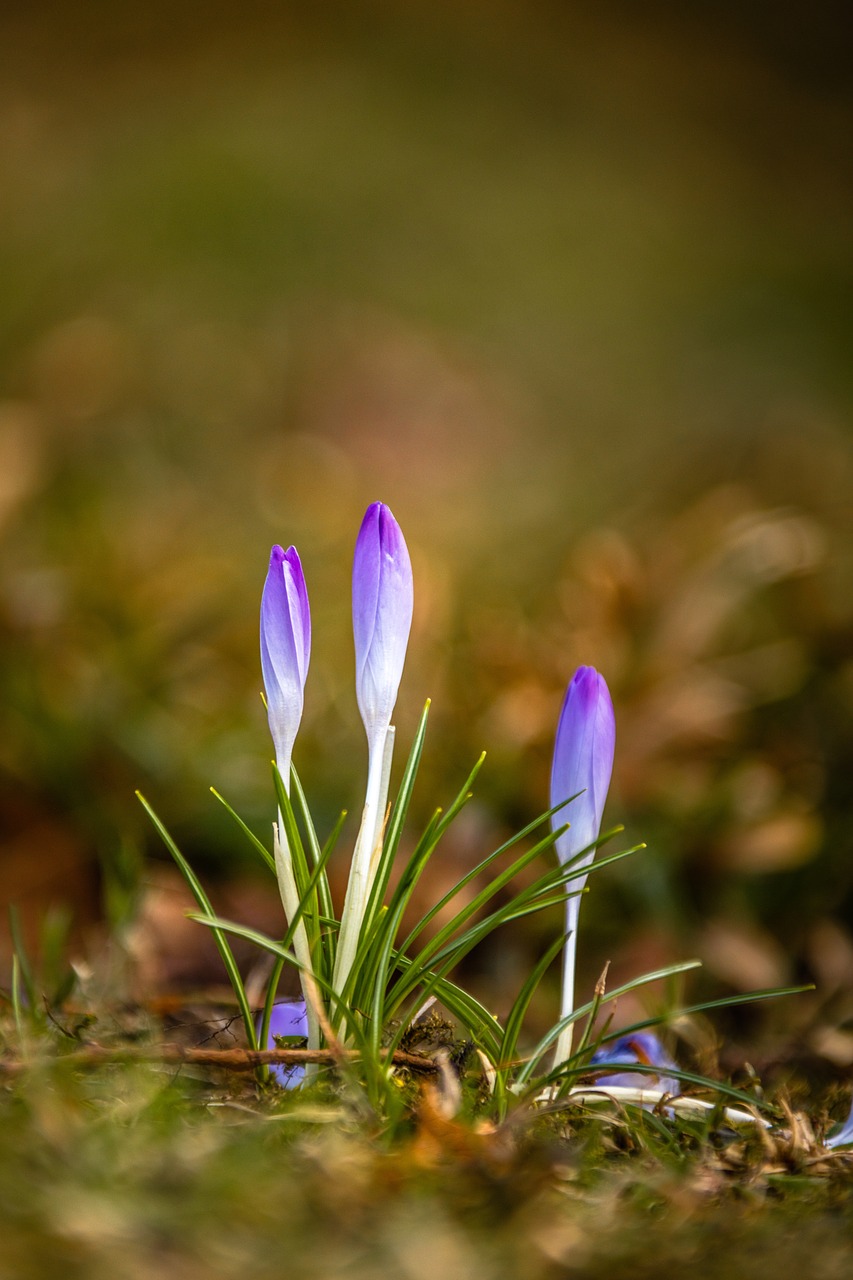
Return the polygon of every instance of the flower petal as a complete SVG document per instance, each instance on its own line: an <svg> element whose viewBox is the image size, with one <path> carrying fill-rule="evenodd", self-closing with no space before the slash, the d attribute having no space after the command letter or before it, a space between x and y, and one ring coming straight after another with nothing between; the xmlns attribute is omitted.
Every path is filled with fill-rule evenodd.
<svg viewBox="0 0 853 1280"><path fill-rule="evenodd" d="M388 507L377 501L368 508L357 538L353 569L353 625L356 660L356 687L358 703L368 736L372 739L378 728L387 729L397 697L405 659L413 611L413 584L410 557L400 527Z"/></svg>
<svg viewBox="0 0 853 1280"><path fill-rule="evenodd" d="M590 1060L590 1066L627 1066L639 1064L660 1068L664 1071L678 1069L676 1064L653 1033L641 1031L622 1037L597 1049ZM596 1084L602 1086L621 1086L643 1088L659 1088L674 1096L680 1094L680 1086L677 1079L662 1074L658 1076L643 1072L622 1071L596 1077Z"/></svg>
<svg viewBox="0 0 853 1280"><path fill-rule="evenodd" d="M283 569L301 682L304 689L310 660L311 642L311 623L309 601L301 561L295 547L291 546L284 554Z"/></svg>
<svg viewBox="0 0 853 1280"><path fill-rule="evenodd" d="M572 826L557 841L557 851L561 861L566 862L575 857L598 837L611 776L615 745L615 716L605 679L592 667L580 666L568 686L557 729L551 779L551 807L573 796L578 797L551 818L553 830L569 821Z"/></svg>
<svg viewBox="0 0 853 1280"><path fill-rule="evenodd" d="M261 602L260 625L260 652L270 728L280 766L287 770L302 715L305 683L310 657L311 626L308 599L301 563L294 547L284 550L276 544L272 549Z"/></svg>
<svg viewBox="0 0 853 1280"><path fill-rule="evenodd" d="M276 1049L275 1036L308 1038L308 1022L306 1002L300 999L274 1003L271 1013L267 1043L261 1048ZM295 1088L304 1078L306 1068L296 1065L291 1067L281 1064L274 1064L269 1067L272 1077L284 1088ZM261 1029L261 1023L259 1019L258 1033Z"/></svg>

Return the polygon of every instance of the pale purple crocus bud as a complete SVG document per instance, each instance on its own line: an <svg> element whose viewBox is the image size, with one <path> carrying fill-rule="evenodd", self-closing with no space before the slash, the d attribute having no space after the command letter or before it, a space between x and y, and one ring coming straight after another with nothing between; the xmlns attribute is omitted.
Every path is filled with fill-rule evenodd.
<svg viewBox="0 0 853 1280"><path fill-rule="evenodd" d="M260 649L269 723L275 749L276 763L285 791L289 794L291 757L303 710L304 690L310 658L311 632L310 610L302 566L295 547L284 550L276 544L271 550L269 568L262 596L260 619ZM299 894L280 810L278 824L274 826L274 857L279 888L287 921L293 921L299 908ZM311 972L311 953L304 922L300 919L294 932L293 946L300 964L304 990L305 976ZM308 1043L313 1049L319 1043L316 1019L308 1013Z"/></svg>
<svg viewBox="0 0 853 1280"><path fill-rule="evenodd" d="M593 667L580 666L568 686L557 729L551 777L551 807L577 795L569 805L552 816L552 830L568 822L571 828L558 838L556 849L561 862L568 863L596 840L599 833L613 766L615 742L615 719L609 692L603 677ZM594 849L580 861L581 868L593 859Z"/></svg>
<svg viewBox="0 0 853 1280"><path fill-rule="evenodd" d="M353 623L356 663L356 688L358 704L371 748L379 734L387 731L399 689L411 625L413 608L413 579L408 549L398 524L387 505L376 501L368 507L357 538L353 569Z"/></svg>
<svg viewBox="0 0 853 1280"><path fill-rule="evenodd" d="M311 631L309 603L301 563L295 547L284 550L277 545L272 548L268 572L262 596L260 620L260 650L270 729L275 747L276 759L285 787L289 789L290 760L303 709L304 690L310 657Z"/></svg>
<svg viewBox="0 0 853 1280"><path fill-rule="evenodd" d="M599 834L612 771L615 743L615 721L612 703L604 678L592 667L580 666L568 686L557 728L551 778L551 807L575 797L551 818L552 829L556 830L568 821L571 826L556 841L557 856L563 864L574 862L579 873L566 884L566 889L575 895L566 901L566 942L564 950L563 987L561 1018L568 1016L573 1010L576 938L580 898L595 851L592 846ZM557 1042L556 1061L565 1061L571 1050L571 1029L569 1025Z"/></svg>
<svg viewBox="0 0 853 1280"><path fill-rule="evenodd" d="M381 847L383 823L393 751L394 730L390 723L403 671L413 612L413 580L409 553L399 525L386 505L377 501L368 507L357 537L353 568L353 624L355 651L357 701L368 739L368 777L362 819L355 845L339 933L333 981L336 991L342 991L355 957L360 930Z"/></svg>
<svg viewBox="0 0 853 1280"><path fill-rule="evenodd" d="M291 1037L308 1038L309 1027L306 1003L304 999L277 1002L272 1006L267 1043L260 1048L273 1049L277 1047L275 1037ZM284 1088L294 1088L303 1081L306 1069L301 1065L270 1064L270 1075ZM261 1020L258 1025L258 1033L261 1029Z"/></svg>

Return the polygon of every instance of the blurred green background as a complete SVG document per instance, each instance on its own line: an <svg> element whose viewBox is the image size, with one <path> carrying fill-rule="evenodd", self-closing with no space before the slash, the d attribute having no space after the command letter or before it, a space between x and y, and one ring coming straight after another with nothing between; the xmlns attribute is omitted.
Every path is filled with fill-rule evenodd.
<svg viewBox="0 0 853 1280"><path fill-rule="evenodd" d="M537 2L146 4L5 4L0 21L0 895L21 904L30 933L51 903L72 903L79 944L97 952L97 920L122 925L144 989L209 978L208 961L132 792L145 791L195 865L220 884L224 907L277 929L277 903L206 788L214 783L261 833L271 818L270 751L260 693L256 615L271 542L297 543L306 569L314 619L314 653L296 761L323 827L342 805L357 813L367 764L352 686L349 575L354 534L368 501L386 500L406 530L416 573L416 618L396 723L406 743L426 695L435 700L416 818L450 797L482 747L490 752L479 789L430 884L442 884L545 806L552 738L564 686L579 661L596 664L612 688L620 735L608 817L650 850L602 875L584 907L581 982L590 983L609 956L618 973L697 953L715 992L810 978L821 987L798 1031L838 1065L853 1064L853 968L851 483L853 379L853 84L842 7ZM549 917L481 956L470 978L499 1011L556 922Z"/></svg>

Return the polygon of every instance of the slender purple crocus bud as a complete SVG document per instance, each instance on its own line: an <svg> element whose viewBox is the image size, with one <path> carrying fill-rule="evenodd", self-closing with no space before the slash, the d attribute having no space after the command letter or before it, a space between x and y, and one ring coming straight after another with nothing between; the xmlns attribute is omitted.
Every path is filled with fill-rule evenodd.
<svg viewBox="0 0 853 1280"><path fill-rule="evenodd" d="M269 724L275 748L276 763L285 791L289 793L291 757L303 710L304 690L310 658L311 634L310 610L302 566L296 549L291 546L286 552L278 544L271 549L269 568L262 596L260 620L260 648ZM299 908L299 894L280 811L278 824L274 826L274 857L279 888L287 921L294 921ZM293 946L301 967L300 974L304 992L311 971L312 957L304 922L299 920L293 936ZM313 1014L307 1014L309 1045L314 1049L320 1041L317 1024Z"/></svg>
<svg viewBox="0 0 853 1280"><path fill-rule="evenodd" d="M615 743L615 719L609 692L603 677L592 667L580 666L569 684L558 724L551 776L551 803L552 807L576 795L569 805L552 816L552 830L570 821L570 828L559 837L556 847L561 862L566 863L575 858L598 838L612 771ZM594 849L578 865L583 867L593 860Z"/></svg>
<svg viewBox="0 0 853 1280"><path fill-rule="evenodd" d="M307 1039L309 1032L309 1028L306 1003L304 999L295 999L291 1001L275 1002L271 1011L267 1043L260 1048L273 1049L277 1047L275 1037L297 1037ZM302 1082L305 1075L305 1068L299 1065L289 1066L282 1064L271 1064L270 1075L284 1088L293 1088ZM261 1026L259 1021L258 1029L260 1033Z"/></svg>
<svg viewBox="0 0 853 1280"><path fill-rule="evenodd" d="M591 847L598 837L612 771L615 743L615 721L612 703L604 678L592 667L580 666L568 686L557 729L551 777L551 807L556 806L574 796L573 800L551 817L552 830L556 830L568 821L571 826L556 841L557 856L563 864L574 863L579 873L565 884L567 891L576 895L567 899L561 1018L567 1017L573 1010L576 942L580 897L595 850ZM557 1041L556 1061L565 1061L571 1050L571 1028L570 1024Z"/></svg>
<svg viewBox="0 0 853 1280"><path fill-rule="evenodd" d="M387 506L377 501L368 507L357 537L353 568L353 624L355 651L357 701L368 739L368 777L362 819L355 845L338 938L333 981L336 991L341 991L352 968L368 898L380 851L394 739L391 719L402 675L413 613L413 580L409 553L399 525Z"/></svg>
<svg viewBox="0 0 853 1280"><path fill-rule="evenodd" d="M356 660L356 689L359 708L371 747L380 731L387 731L399 689L411 625L413 608L413 581L409 553L399 526L387 505L376 501L367 509L357 538L353 569L353 624Z"/></svg>
<svg viewBox="0 0 853 1280"><path fill-rule="evenodd" d="M290 760L303 709L304 690L310 657L311 631L309 603L301 563L296 549L291 546L286 552L278 544L272 548L268 572L262 596L260 620L260 650L270 729L275 747L276 759L285 787L289 787Z"/></svg>

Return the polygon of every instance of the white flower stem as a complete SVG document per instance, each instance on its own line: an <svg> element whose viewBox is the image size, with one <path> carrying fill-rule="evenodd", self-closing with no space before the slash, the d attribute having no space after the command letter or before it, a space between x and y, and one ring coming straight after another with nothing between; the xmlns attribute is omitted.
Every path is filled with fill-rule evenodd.
<svg viewBox="0 0 853 1280"><path fill-rule="evenodd" d="M351 971L357 949L371 881L371 868L375 871L374 850L381 836L384 805L390 773L390 757L386 769L386 742L390 732L386 729L376 734L369 747L368 778L361 823L355 844L341 920L333 979L334 990L339 993L343 990Z"/></svg>
<svg viewBox="0 0 853 1280"><path fill-rule="evenodd" d="M566 936L563 952L562 984L560 1014L560 1020L571 1014L574 1007L574 995L577 927L579 908L579 898L569 898L565 904ZM555 1066L564 1062L571 1056L574 1023L563 1029L558 1038L555 1049L554 1058Z"/></svg>
<svg viewBox="0 0 853 1280"><path fill-rule="evenodd" d="M382 849L387 804L396 733L395 726L390 725L386 733L382 758L382 772L373 835L371 845L371 857L369 869L367 893L368 897L373 885Z"/></svg>

